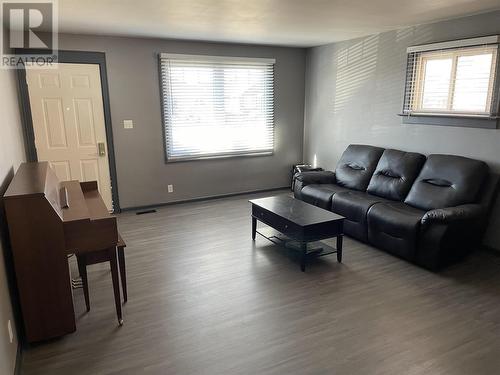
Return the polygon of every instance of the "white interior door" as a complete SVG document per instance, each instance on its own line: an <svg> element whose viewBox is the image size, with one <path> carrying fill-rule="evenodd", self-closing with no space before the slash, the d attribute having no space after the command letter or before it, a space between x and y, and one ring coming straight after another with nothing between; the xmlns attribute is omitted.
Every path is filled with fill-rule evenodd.
<svg viewBox="0 0 500 375"><path fill-rule="evenodd" d="M54 69L40 69L27 67L26 72L38 161L49 161L56 174L61 181L69 180L90 181L97 180L100 193L109 210L112 210L112 201L110 171L109 166L99 65L95 64L69 64L61 63Z"/></svg>

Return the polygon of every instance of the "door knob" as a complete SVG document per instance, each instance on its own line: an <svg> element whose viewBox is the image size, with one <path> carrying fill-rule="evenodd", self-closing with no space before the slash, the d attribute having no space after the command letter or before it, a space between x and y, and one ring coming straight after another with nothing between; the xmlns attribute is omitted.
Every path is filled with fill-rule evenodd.
<svg viewBox="0 0 500 375"><path fill-rule="evenodd" d="M101 156L105 156L106 154L105 147L105 143L103 142L99 142L98 145L98 155Z"/></svg>

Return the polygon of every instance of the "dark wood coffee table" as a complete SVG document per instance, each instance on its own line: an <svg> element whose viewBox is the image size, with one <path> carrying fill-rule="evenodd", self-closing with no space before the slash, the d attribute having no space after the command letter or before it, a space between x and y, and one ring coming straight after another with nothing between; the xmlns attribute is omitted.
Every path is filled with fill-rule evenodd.
<svg viewBox="0 0 500 375"><path fill-rule="evenodd" d="M257 233L276 244L295 249L301 252L300 268L304 272L307 260L311 256L318 257L336 253L338 262L342 262L343 225L344 217L293 198L286 194L248 201L252 204L252 237L254 241ZM257 220L264 223L279 233L268 233L261 230L257 231ZM336 248L331 247L320 240L336 237Z"/></svg>

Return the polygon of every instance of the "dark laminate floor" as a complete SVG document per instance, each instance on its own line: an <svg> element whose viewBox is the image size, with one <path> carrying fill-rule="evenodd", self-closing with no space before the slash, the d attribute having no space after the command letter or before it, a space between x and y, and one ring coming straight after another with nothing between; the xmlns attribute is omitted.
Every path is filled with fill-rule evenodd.
<svg viewBox="0 0 500 375"><path fill-rule="evenodd" d="M124 308L125 325L119 329L116 323L108 266L98 265L90 268L91 297L92 311L86 315L81 289L75 293L78 329L76 333L32 348L23 355L23 374L234 374L495 374L500 372L500 258L488 252L478 252L467 261L440 274L434 274L349 239L345 241L344 264L337 264L334 256L323 258L309 266L306 273L301 273L297 264L267 241L258 237L254 245L251 240L248 198L266 195L261 194L159 208L158 213L139 216L127 212L119 217L120 229L127 243L129 301Z"/></svg>

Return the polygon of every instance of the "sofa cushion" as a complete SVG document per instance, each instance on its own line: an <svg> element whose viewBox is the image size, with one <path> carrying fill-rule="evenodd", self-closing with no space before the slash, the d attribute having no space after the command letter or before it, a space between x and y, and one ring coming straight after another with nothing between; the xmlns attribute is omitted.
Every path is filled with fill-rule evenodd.
<svg viewBox="0 0 500 375"><path fill-rule="evenodd" d="M367 235L367 213L371 206L380 202L390 202L387 199L362 192L350 190L352 191L339 192L332 197L332 211L345 217L344 224L344 233L359 240L366 242L368 240Z"/></svg>
<svg viewBox="0 0 500 375"><path fill-rule="evenodd" d="M417 240L420 229L420 223L425 212L400 202L388 202L374 204L370 209L367 216L368 226L368 240L372 244L391 253L409 260L413 260L414 258L417 245Z"/></svg>
<svg viewBox="0 0 500 375"><path fill-rule="evenodd" d="M438 208L452 207L458 205L476 202L479 190L488 173L488 167L484 162L459 156L449 155L440 155L436 154L429 156L405 200L407 204L427 211Z"/></svg>
<svg viewBox="0 0 500 375"><path fill-rule="evenodd" d="M407 195L412 185L419 173L426 159L424 155L417 153L407 152L391 149L386 149L383 153L372 176L368 186L367 191L371 194L394 200L403 201Z"/></svg>
<svg viewBox="0 0 500 375"><path fill-rule="evenodd" d="M335 193L348 190L346 188L339 186L335 184L312 184L304 187L301 191L301 199L306 202L325 209L330 209L331 205L332 197Z"/></svg>
<svg viewBox="0 0 500 375"><path fill-rule="evenodd" d="M338 163L335 171L337 184L347 188L362 191L366 191L366 189L384 149L377 147L365 145L349 145L342 155Z"/></svg>

